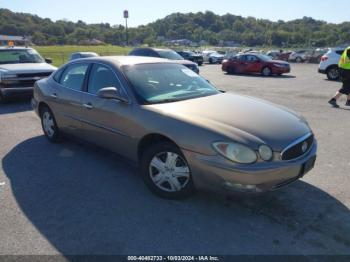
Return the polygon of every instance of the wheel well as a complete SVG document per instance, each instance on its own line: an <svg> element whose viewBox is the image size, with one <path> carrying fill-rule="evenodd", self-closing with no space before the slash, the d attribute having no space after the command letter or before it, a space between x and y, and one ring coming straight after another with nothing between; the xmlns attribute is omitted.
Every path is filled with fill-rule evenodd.
<svg viewBox="0 0 350 262"><path fill-rule="evenodd" d="M178 147L178 145L173 141L169 138L163 135L159 134L149 134L142 138L138 145L138 158L140 159L145 149L151 145L157 143L162 142L166 142L171 143Z"/></svg>
<svg viewBox="0 0 350 262"><path fill-rule="evenodd" d="M50 108L49 107L45 102L40 102L38 106L38 110L40 117L42 112L42 111L44 107Z"/></svg>
<svg viewBox="0 0 350 262"><path fill-rule="evenodd" d="M333 64L333 65L328 66L326 70L327 73L330 69L334 68L338 68L338 65Z"/></svg>
<svg viewBox="0 0 350 262"><path fill-rule="evenodd" d="M265 68L271 69L270 70L272 73L272 68L270 66L266 65L262 68L262 73Z"/></svg>

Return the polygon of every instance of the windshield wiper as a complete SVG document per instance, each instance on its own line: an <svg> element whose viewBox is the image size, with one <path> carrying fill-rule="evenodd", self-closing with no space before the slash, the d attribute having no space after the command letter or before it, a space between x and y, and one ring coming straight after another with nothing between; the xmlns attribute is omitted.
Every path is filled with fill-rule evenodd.
<svg viewBox="0 0 350 262"><path fill-rule="evenodd" d="M168 103L177 102L182 100L184 99L166 99L162 100L153 102L151 102L151 104L155 104Z"/></svg>

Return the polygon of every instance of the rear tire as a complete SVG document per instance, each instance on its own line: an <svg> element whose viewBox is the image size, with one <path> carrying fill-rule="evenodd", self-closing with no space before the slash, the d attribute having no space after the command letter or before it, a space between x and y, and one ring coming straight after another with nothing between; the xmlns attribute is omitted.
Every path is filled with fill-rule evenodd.
<svg viewBox="0 0 350 262"><path fill-rule="evenodd" d="M326 73L328 80L335 81L340 79L340 71L338 67L337 66L333 66L329 68L328 68L326 72Z"/></svg>
<svg viewBox="0 0 350 262"><path fill-rule="evenodd" d="M57 143L61 141L60 132L58 127L54 116L51 110L46 106L44 106L40 111L41 122L43 131L46 137L49 141L53 143Z"/></svg>
<svg viewBox="0 0 350 262"><path fill-rule="evenodd" d="M209 64L213 64L213 59L211 58L209 58Z"/></svg>
<svg viewBox="0 0 350 262"><path fill-rule="evenodd" d="M142 177L145 183L150 190L157 195L163 198L170 199L180 199L191 196L195 190L190 169L186 160L180 149L174 144L167 142L160 142L150 147L142 154L140 162L140 169Z"/></svg>
<svg viewBox="0 0 350 262"><path fill-rule="evenodd" d="M272 75L272 71L269 67L265 67L261 70L263 71L261 72L263 76L271 76Z"/></svg>

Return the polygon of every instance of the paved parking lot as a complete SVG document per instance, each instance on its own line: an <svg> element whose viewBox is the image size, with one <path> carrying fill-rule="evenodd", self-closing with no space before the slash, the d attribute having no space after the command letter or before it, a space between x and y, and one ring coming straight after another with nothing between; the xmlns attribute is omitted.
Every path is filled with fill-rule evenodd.
<svg viewBox="0 0 350 262"><path fill-rule="evenodd" d="M221 89L261 98L286 106L304 115L310 123L319 141L319 152L316 168L302 180L284 189L257 198L225 197L200 193L185 201L172 201L160 199L152 195L143 184L134 167L115 155L94 147L70 141L57 145L50 144L43 136L38 119L31 110L28 101L0 106L0 254L152 254L216 254L350 254L350 108L333 109L328 106L327 101L339 87L340 83L327 81L324 76L317 73L317 65L292 65L292 74L280 77L240 76L222 74L218 65L207 65L201 68L201 74Z"/></svg>

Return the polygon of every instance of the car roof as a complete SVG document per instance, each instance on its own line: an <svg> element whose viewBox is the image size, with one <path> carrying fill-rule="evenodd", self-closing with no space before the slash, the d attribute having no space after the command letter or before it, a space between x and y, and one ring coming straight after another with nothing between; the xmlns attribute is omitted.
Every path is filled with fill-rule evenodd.
<svg viewBox="0 0 350 262"><path fill-rule="evenodd" d="M96 57L80 59L80 61L101 62L107 62L115 65L119 67L130 65L149 64L159 64L163 63L172 64L179 64L171 60L160 58L151 57L135 56L102 56L100 57Z"/></svg>
<svg viewBox="0 0 350 262"><path fill-rule="evenodd" d="M175 51L171 49L162 48L158 48L144 47L140 47L138 48L133 49L136 50L152 50L157 52L158 51Z"/></svg>

